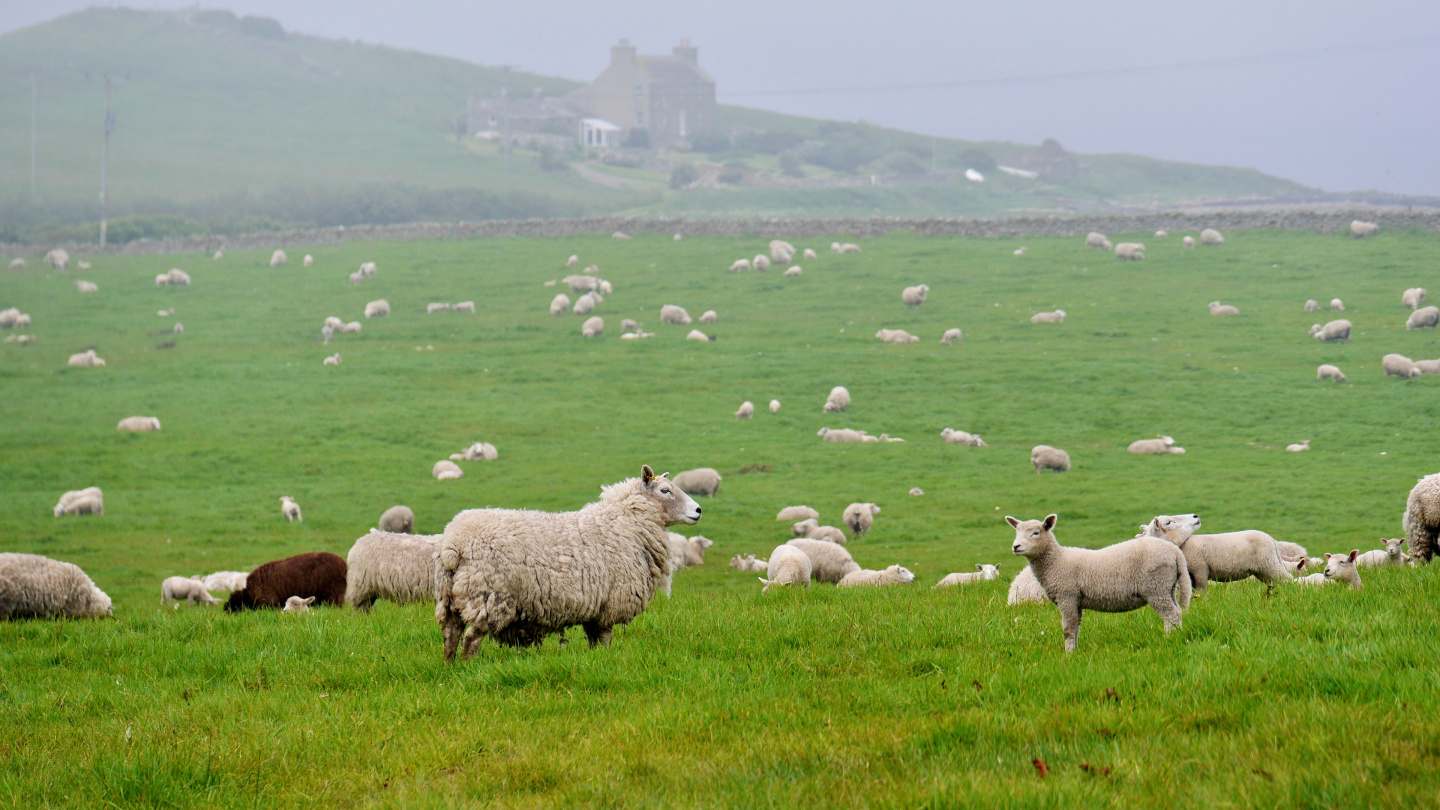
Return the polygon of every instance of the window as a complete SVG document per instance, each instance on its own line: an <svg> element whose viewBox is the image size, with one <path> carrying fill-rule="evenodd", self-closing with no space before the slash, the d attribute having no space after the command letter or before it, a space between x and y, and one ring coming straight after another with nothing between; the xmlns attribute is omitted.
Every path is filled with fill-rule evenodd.
<svg viewBox="0 0 1440 810"><path fill-rule="evenodd" d="M496 126L497 122L496 116L492 115L488 117L488 126L492 127Z"/></svg>
<svg viewBox="0 0 1440 810"><path fill-rule="evenodd" d="M644 99L644 85L634 85L634 97L638 99Z"/></svg>
<svg viewBox="0 0 1440 810"><path fill-rule="evenodd" d="M679 114L678 129L678 133L680 137L685 137L687 134L687 128L686 111L682 109Z"/></svg>
<svg viewBox="0 0 1440 810"><path fill-rule="evenodd" d="M644 112L637 110L635 113L635 126L644 126L645 123L644 118Z"/></svg>

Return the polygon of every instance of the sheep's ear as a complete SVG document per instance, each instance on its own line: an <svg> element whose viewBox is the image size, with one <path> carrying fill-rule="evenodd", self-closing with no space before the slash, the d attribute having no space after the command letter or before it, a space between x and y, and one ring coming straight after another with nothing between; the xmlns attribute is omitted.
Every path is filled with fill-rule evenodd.
<svg viewBox="0 0 1440 810"><path fill-rule="evenodd" d="M1358 549L1352 549L1348 556L1349 562L1354 562L1357 557L1358 553Z"/></svg>
<svg viewBox="0 0 1440 810"><path fill-rule="evenodd" d="M1052 513L1045 518L1043 522L1044 529L1048 531L1054 528L1058 519L1058 514Z"/></svg>
<svg viewBox="0 0 1440 810"><path fill-rule="evenodd" d="M1019 522L1016 518L1007 515L1004 519L1010 526L1014 527L1018 527Z"/></svg>
<svg viewBox="0 0 1440 810"><path fill-rule="evenodd" d="M314 603L316 598L315 596L312 596L302 600L304 604L309 605Z"/></svg>
<svg viewBox="0 0 1440 810"><path fill-rule="evenodd" d="M1329 560L1332 555L1331 553L1325 553L1323 557L1327 560Z"/></svg>
<svg viewBox="0 0 1440 810"><path fill-rule="evenodd" d="M983 572L984 568L983 564L976 564L975 567L978 570Z"/></svg>
<svg viewBox="0 0 1440 810"><path fill-rule="evenodd" d="M647 484L651 483L655 476L652 469L647 465L642 465L642 479L643 483Z"/></svg>

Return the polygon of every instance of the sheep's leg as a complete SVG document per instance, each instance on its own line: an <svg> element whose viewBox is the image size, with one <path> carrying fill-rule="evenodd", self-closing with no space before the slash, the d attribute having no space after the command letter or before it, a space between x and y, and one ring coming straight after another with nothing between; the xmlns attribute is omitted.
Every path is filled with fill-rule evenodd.
<svg viewBox="0 0 1440 810"><path fill-rule="evenodd" d="M467 660L474 656L480 642L484 638L485 634L478 622L469 626L465 631L463 639L463 658Z"/></svg>
<svg viewBox="0 0 1440 810"><path fill-rule="evenodd" d="M1163 620L1166 634L1181 627L1182 621L1181 609L1171 593L1150 596L1147 600L1149 604Z"/></svg>
<svg viewBox="0 0 1440 810"><path fill-rule="evenodd" d="M365 613L369 612L375 600L374 596L364 597L358 600L351 599L352 608L358 612Z"/></svg>
<svg viewBox="0 0 1440 810"><path fill-rule="evenodd" d="M444 638L444 660L448 662L453 660L465 629L464 621L458 612L452 610L447 613L441 624Z"/></svg>
<svg viewBox="0 0 1440 810"><path fill-rule="evenodd" d="M1082 610L1077 600L1071 599L1061 603L1057 603L1061 613L1066 652L1074 652L1078 647L1078 637L1082 616Z"/></svg>
<svg viewBox="0 0 1440 810"><path fill-rule="evenodd" d="M612 628L592 622L586 622L583 627L589 641L589 645L592 649L600 645L608 646L611 641L613 633Z"/></svg>

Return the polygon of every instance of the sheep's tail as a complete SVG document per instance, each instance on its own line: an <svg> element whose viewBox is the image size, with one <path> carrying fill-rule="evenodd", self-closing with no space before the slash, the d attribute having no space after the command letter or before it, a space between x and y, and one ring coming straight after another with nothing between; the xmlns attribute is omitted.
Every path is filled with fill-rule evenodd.
<svg viewBox="0 0 1440 810"><path fill-rule="evenodd" d="M1193 594L1193 587L1188 570L1188 566L1182 551L1178 556L1178 575L1176 591L1176 601L1182 611L1187 610L1191 602Z"/></svg>
<svg viewBox="0 0 1440 810"><path fill-rule="evenodd" d="M459 553L453 548L443 546L437 549L433 557L433 586L436 605L435 614L437 621L444 624L451 610L451 603L455 571L459 564Z"/></svg>

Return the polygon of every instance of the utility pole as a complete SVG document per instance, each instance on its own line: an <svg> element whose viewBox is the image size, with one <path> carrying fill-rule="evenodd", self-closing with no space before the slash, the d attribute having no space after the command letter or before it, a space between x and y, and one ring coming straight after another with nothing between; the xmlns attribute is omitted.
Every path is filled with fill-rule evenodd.
<svg viewBox="0 0 1440 810"><path fill-rule="evenodd" d="M507 168L510 164L511 145L510 130L510 123L508 115L508 103L509 93L508 88L511 66L507 64L503 66L504 72L504 80L502 86L502 103L503 135L504 141L503 146L504 164Z"/></svg>
<svg viewBox="0 0 1440 810"><path fill-rule="evenodd" d="M37 84L37 78L33 69L30 74L32 89L32 111L31 146L31 189L32 199L37 195L37 133L38 129L37 120L38 93Z"/></svg>
<svg viewBox="0 0 1440 810"><path fill-rule="evenodd" d="M932 163L931 172L933 175L936 171L937 160L936 159L936 136L932 135Z"/></svg>
<svg viewBox="0 0 1440 810"><path fill-rule="evenodd" d="M100 247L104 248L107 244L108 166L108 158L110 133L114 130L115 122L114 116L111 110L111 80L108 72L105 76L105 106L104 139L102 158L102 171L100 199L101 212L100 231Z"/></svg>

